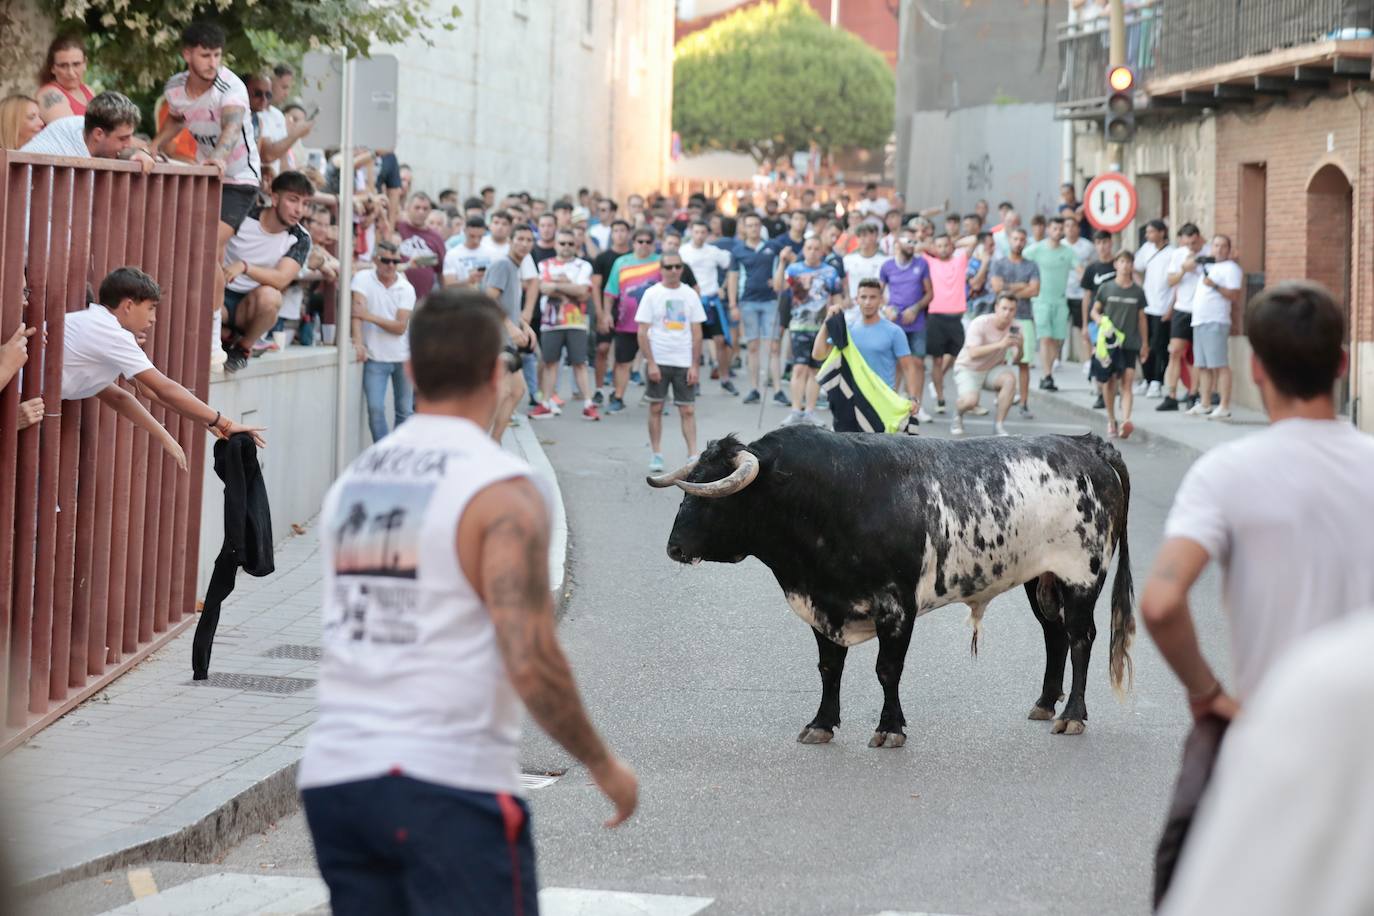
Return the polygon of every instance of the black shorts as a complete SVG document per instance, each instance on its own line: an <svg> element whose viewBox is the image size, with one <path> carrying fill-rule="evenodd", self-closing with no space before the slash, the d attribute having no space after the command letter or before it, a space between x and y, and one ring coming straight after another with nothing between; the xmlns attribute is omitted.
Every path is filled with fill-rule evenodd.
<svg viewBox="0 0 1374 916"><path fill-rule="evenodd" d="M961 318L957 315L928 314L926 326L926 356L937 357L946 355L957 356L964 345L965 333Z"/></svg>
<svg viewBox="0 0 1374 916"><path fill-rule="evenodd" d="M224 293L224 304L227 315L226 327L238 332L242 332L236 321L236 313L237 305L249 294L225 288Z"/></svg>
<svg viewBox="0 0 1374 916"><path fill-rule="evenodd" d="M1090 378L1095 381L1106 382L1114 378L1120 378L1128 370L1135 369L1139 356L1139 350L1127 349L1123 346L1114 348L1109 351L1110 360L1107 366L1102 365L1095 352L1090 362Z"/></svg>
<svg viewBox="0 0 1374 916"><path fill-rule="evenodd" d="M638 337L637 333L617 331L614 334L614 359L617 364L632 363L639 351Z"/></svg>
<svg viewBox="0 0 1374 916"><path fill-rule="evenodd" d="M691 405L695 399L695 387L688 383L688 367L659 366L660 378L658 382L648 381L646 389L647 400L652 403L666 401L671 388L673 402L678 405Z"/></svg>
<svg viewBox="0 0 1374 916"><path fill-rule="evenodd" d="M1192 321L1192 314L1175 310L1171 316L1169 333L1170 339L1179 339L1191 342L1193 338Z"/></svg>
<svg viewBox="0 0 1374 916"><path fill-rule="evenodd" d="M244 185L231 185L225 184L222 189L220 221L232 227L236 233L248 214L259 202L259 192L256 187Z"/></svg>
<svg viewBox="0 0 1374 916"><path fill-rule="evenodd" d="M818 332L808 331L790 331L791 343L791 364L801 366L808 366L812 368L819 368L821 363L812 358L812 352Z"/></svg>

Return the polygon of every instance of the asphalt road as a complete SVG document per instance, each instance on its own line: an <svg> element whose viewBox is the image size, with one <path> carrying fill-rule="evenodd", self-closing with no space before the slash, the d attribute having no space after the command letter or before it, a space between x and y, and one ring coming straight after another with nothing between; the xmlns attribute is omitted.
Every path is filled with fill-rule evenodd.
<svg viewBox="0 0 1374 916"><path fill-rule="evenodd" d="M705 914L871 914L887 910L953 914L1127 914L1148 912L1152 852L1177 763L1186 714L1179 690L1141 627L1134 647L1136 688L1124 706L1110 692L1106 661L1107 599L1102 597L1087 699L1090 717L1083 736L1057 736L1025 716L1038 694L1044 659L1041 633L1020 590L998 598L988 610L978 658L970 658L963 606L935 611L917 623L901 688L909 741L902 750L866 747L881 707L874 640L850 651L843 691L843 725L829 746L802 746L794 740L820 700L814 640L760 562L681 568L663 550L681 494L648 489L646 413L633 389L626 412L593 425L570 412L537 428L562 483L570 527L569 592L559 630L597 726L641 776L642 807L631 823L611 832L600 827L609 810L582 769L531 726L522 759L527 770L567 771L555 784L532 792L541 886L676 895L713 900ZM1130 531L1137 590L1149 568L1176 485L1191 458L1169 446L1123 444L1133 480ZM308 835L298 814L210 865L155 863L149 870L162 890L212 873L313 876ZM131 900L128 875L121 871L59 889L41 899L38 913L97 914ZM704 436L759 435L759 413L705 383L698 416ZM1216 582L1210 571L1196 591L1195 611L1205 650L1218 665L1227 664ZM1086 426L1033 397L1037 420L1009 424L1019 434L1084 432ZM675 412L665 423L667 463L686 457ZM780 422L786 411L770 405L762 413L765 430ZM988 419L972 419L969 436L990 434ZM641 913L684 912L645 905ZM926 435L947 435L944 421Z"/></svg>

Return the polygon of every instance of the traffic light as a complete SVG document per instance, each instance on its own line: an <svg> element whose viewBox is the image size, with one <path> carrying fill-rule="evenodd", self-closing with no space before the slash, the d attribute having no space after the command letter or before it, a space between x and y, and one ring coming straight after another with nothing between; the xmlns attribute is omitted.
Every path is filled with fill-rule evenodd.
<svg viewBox="0 0 1374 916"><path fill-rule="evenodd" d="M1106 108L1103 125L1104 137L1109 143L1127 143L1133 138L1136 128L1134 110L1134 97L1135 75L1129 67L1122 65L1109 67L1107 74L1108 92Z"/></svg>

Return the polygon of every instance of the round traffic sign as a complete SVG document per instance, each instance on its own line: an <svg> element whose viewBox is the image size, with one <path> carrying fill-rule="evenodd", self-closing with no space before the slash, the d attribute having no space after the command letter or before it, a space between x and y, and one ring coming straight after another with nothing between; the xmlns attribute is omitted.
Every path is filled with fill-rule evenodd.
<svg viewBox="0 0 1374 916"><path fill-rule="evenodd" d="M1125 176L1114 171L1096 176L1089 184L1084 195L1084 212L1090 223L1098 229L1115 234L1127 227L1135 216L1137 205L1137 195L1134 186Z"/></svg>

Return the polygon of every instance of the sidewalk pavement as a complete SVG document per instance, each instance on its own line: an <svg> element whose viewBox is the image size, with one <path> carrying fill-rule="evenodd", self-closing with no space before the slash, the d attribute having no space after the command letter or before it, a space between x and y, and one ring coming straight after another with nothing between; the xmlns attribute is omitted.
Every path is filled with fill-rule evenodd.
<svg viewBox="0 0 1374 916"><path fill-rule="evenodd" d="M1174 445L1198 456L1214 447L1238 438L1268 424L1265 414L1256 410L1232 406L1233 417L1228 420L1212 420L1179 412L1160 412L1155 409L1161 401L1136 394L1131 418L1136 428L1129 441L1113 440L1118 447L1128 447L1131 442L1160 443ZM1037 389L1038 376L1033 373L1030 403L1033 412L1038 399L1050 401L1078 415L1088 422L1093 432L1105 437L1107 421L1105 410L1092 408L1095 395L1080 363L1063 362L1053 377L1060 392L1053 393ZM1118 421L1121 416L1118 406Z"/></svg>
<svg viewBox="0 0 1374 916"><path fill-rule="evenodd" d="M134 863L154 860L208 861L240 839L296 809L295 773L308 728L315 718L322 573L318 531L313 521L304 534L290 536L276 546L276 572L260 580L241 573L236 590L224 604L209 681L191 681L190 658L194 629L190 629L76 709L0 759L4 812L0 848L14 882L37 891ZM549 564L556 602L562 599L567 531L560 490L534 432L525 424L509 433L503 445L526 458L554 487L557 509Z"/></svg>

